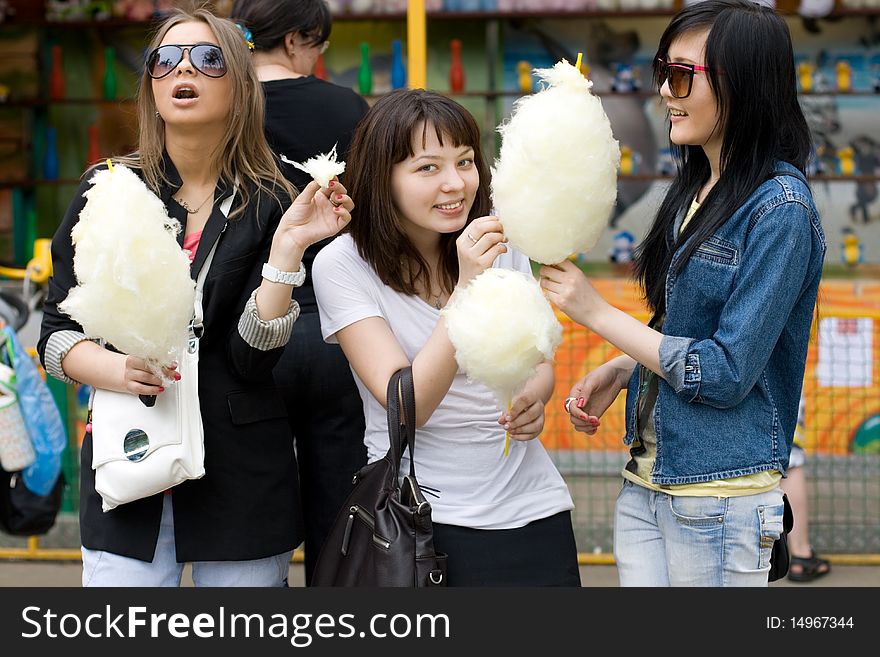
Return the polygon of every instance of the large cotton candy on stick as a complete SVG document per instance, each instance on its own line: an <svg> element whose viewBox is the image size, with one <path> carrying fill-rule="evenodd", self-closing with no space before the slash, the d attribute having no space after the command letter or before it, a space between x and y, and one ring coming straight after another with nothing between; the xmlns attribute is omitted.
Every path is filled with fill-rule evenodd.
<svg viewBox="0 0 880 657"><path fill-rule="evenodd" d="M510 244L537 262L551 264L560 262L573 253L589 251L595 245L606 225L616 199L618 170L620 158L618 142L613 138L610 123L598 97L591 93L592 82L583 77L579 69L563 59L552 68L534 71L548 86L536 94L523 97L515 103L511 119L498 128L503 138L500 153L493 170L492 187L493 203Z"/></svg>
<svg viewBox="0 0 880 657"><path fill-rule="evenodd" d="M186 343L189 323L193 315L194 283L190 276L190 261L175 239L180 225L169 217L160 199L127 167L117 164L108 169L96 172L89 181L92 186L83 194L87 201L71 234L75 252L73 264L77 282L59 308L79 323L87 336L102 338L121 352L146 359L158 375L162 366L174 361Z"/></svg>
<svg viewBox="0 0 880 657"><path fill-rule="evenodd" d="M552 358L561 340L562 327L533 277L520 272L492 268L483 272L463 289L459 290L441 313L445 320L449 337L455 348L456 361L468 378L484 384L494 392L502 408L509 408L512 398L535 373L538 364Z"/></svg>

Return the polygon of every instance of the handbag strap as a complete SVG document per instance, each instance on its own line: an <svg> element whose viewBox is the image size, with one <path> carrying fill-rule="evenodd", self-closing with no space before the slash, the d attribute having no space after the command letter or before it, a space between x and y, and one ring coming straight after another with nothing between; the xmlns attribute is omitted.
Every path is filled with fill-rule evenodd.
<svg viewBox="0 0 880 657"><path fill-rule="evenodd" d="M415 393L411 366L407 366L394 373L389 381L386 397L390 451L394 472L394 482L396 483L399 473L399 468L404 449L409 445L410 455L410 475L415 476L414 460L415 428Z"/></svg>

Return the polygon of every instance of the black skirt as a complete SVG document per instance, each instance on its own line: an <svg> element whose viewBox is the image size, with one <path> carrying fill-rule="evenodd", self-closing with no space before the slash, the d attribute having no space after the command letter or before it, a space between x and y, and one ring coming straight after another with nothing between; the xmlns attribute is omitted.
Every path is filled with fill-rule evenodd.
<svg viewBox="0 0 880 657"><path fill-rule="evenodd" d="M575 542L569 510L543 519L534 521L520 528L497 530L482 530L438 523L434 523L434 543L436 551L448 554L448 586L559 586L580 587L580 581Z"/></svg>

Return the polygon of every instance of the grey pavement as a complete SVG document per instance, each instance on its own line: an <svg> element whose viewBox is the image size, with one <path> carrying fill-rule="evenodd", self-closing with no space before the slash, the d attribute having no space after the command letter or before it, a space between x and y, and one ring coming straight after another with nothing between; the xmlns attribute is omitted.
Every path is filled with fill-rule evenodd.
<svg viewBox="0 0 880 657"><path fill-rule="evenodd" d="M0 587L20 586L31 587L79 587L81 582L81 563L77 561L58 562L31 560L0 560ZM832 570L828 575L809 583L796 583L785 580L773 583L769 586L817 587L880 587L880 566L864 566L833 564ZM583 587L617 587L618 583L616 567L612 565L586 565L580 567L581 581ZM304 575L302 563L292 563L290 570L290 585L294 587L304 586ZM183 586L192 586L188 566L184 571Z"/></svg>

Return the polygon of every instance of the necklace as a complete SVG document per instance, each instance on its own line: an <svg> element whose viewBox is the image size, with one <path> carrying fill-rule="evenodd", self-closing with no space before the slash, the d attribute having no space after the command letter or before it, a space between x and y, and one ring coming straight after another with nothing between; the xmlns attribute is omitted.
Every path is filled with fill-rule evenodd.
<svg viewBox="0 0 880 657"><path fill-rule="evenodd" d="M443 292L441 289L441 293L435 296L431 290L427 293L429 305L433 306L435 309L439 310L443 308L442 300ZM433 299L433 301L430 300Z"/></svg>
<svg viewBox="0 0 880 657"><path fill-rule="evenodd" d="M174 196L174 200L185 209L188 214L195 214L199 212L209 199L212 199L214 195L214 190L212 190L208 196L194 209L184 200Z"/></svg>

